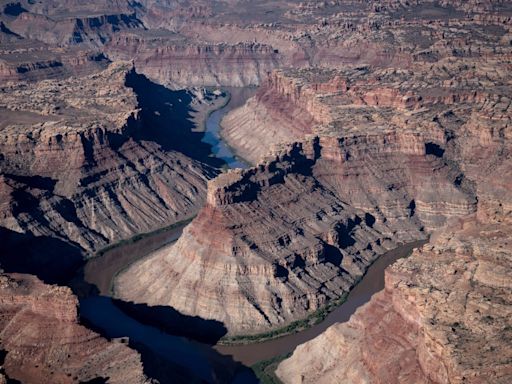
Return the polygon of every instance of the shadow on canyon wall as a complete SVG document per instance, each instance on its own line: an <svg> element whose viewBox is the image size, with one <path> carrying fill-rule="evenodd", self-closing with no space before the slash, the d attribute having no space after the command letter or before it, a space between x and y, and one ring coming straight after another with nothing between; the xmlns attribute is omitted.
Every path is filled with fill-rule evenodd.
<svg viewBox="0 0 512 384"><path fill-rule="evenodd" d="M257 383L257 379L249 368L214 350L211 345L216 343L226 332L225 326L220 322L185 315L170 307L159 306L153 307L142 304L135 304L99 295L98 287L83 281L83 269L84 261L79 248L55 238L43 236L37 237L31 234L22 234L0 227L0 265L7 273L27 273L35 275L47 283L54 283L70 286L80 299L80 322L87 327L96 331L108 339L119 338L126 338L128 345L140 353L146 375L163 383L230 383L234 382ZM101 383L104 378L97 378L94 383Z"/></svg>
<svg viewBox="0 0 512 384"><path fill-rule="evenodd" d="M0 266L5 272L26 273L35 275L46 283L53 283L64 284L73 276L78 268L82 265L83 261L81 250L77 247L54 237L42 236L37 236L27 233L24 234L13 231L6 228L0 227Z"/></svg>
<svg viewBox="0 0 512 384"><path fill-rule="evenodd" d="M173 91L161 85L154 83L144 76L132 71L126 76L126 85L135 91L141 112L142 129L136 133L136 139L157 142L165 151L173 150L178 151L194 159L218 168L226 164L223 160L210 156L212 152L212 145L202 142L204 132L193 132L192 130L195 126L190 114L193 110L191 106L192 96L185 90Z"/></svg>
<svg viewBox="0 0 512 384"><path fill-rule="evenodd" d="M127 302L117 299L112 299L113 303L125 313L143 324L155 327L167 333L177 336L182 336L205 344L214 345L228 332L223 323L215 320L209 320L196 316L192 316L184 315L174 308L166 306L151 306L131 302Z"/></svg>
<svg viewBox="0 0 512 384"><path fill-rule="evenodd" d="M236 382L238 376L244 375L244 383L257 383L254 373L247 367L235 361L229 356L222 355L210 346L226 333L226 329L221 322L193 317L185 315L170 307L159 306L153 307L142 304L135 304L103 296L88 296L80 299L80 316L82 324L110 339L120 339L139 352L144 366L144 371L147 376L158 380L162 383L229 383Z"/></svg>

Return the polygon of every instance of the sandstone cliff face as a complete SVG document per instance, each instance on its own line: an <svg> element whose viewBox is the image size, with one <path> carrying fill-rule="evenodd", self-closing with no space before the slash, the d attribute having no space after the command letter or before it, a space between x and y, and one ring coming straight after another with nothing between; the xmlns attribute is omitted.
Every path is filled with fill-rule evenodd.
<svg viewBox="0 0 512 384"><path fill-rule="evenodd" d="M29 39L36 39L49 44L61 45L78 44L82 43L92 46L100 46L110 39L113 32L128 29L134 29L143 28L143 26L134 13L128 14L110 14L75 17L52 15L51 18L45 15L31 12L23 12L13 21L8 24L10 29L17 34Z"/></svg>
<svg viewBox="0 0 512 384"><path fill-rule="evenodd" d="M473 44L481 48L479 55L452 49L467 47L467 43L448 40L454 32L436 23L425 40L424 48L435 43L432 36L445 33L443 42L430 59L410 56L405 62L385 59L377 65L349 65L342 69L290 69L275 72L254 98L224 120L226 135L231 146L259 165L252 170L229 173L210 183L207 204L175 245L134 266L118 280L118 294L126 299L171 305L186 313L223 321L232 334L246 333L273 328L304 316L350 287L351 283L382 250L378 247L389 239L401 241L416 239L441 226L451 217L460 217L477 212L479 216L508 217L510 213L508 193L509 177L499 178L493 175L510 173L510 111L508 75L497 63L507 58L510 51L499 39L500 29L488 33L489 42L479 36ZM418 39L410 42L404 34L416 31L421 22L416 20L399 33L405 50L417 49ZM270 149L269 142L300 140L302 144L286 144ZM376 24L356 31L376 31L374 36L381 35ZM456 29L478 28L462 20ZM493 44L497 46L495 56L486 53Z"/></svg>
<svg viewBox="0 0 512 384"><path fill-rule="evenodd" d="M456 5L434 1L401 3L394 1L383 3L353 1L320 3L314 2L272 1L272 11L268 12L262 4L237 1L213 3L201 0L182 2L156 1L149 0L139 2L117 1L80 3L76 1L35 3L26 1L19 2L20 8L0 16L0 21L21 37L60 46L96 47L114 59L135 59L137 70L162 83L176 87L214 85L238 86L260 84L264 81L267 72L277 67L309 68L314 67L340 68L340 65L365 64L381 67L408 67L417 62L430 62L455 55L471 57L485 39L486 52L492 55L496 37L503 37L505 44L510 17L507 6L456 3ZM485 23L495 23L499 29L478 28ZM464 31L472 31L472 41L464 38Z"/></svg>
<svg viewBox="0 0 512 384"><path fill-rule="evenodd" d="M285 383L338 382L399 383L508 383L512 377L510 340L511 308L510 228L510 224L484 224L471 218L452 225L435 235L431 243L415 251L411 257L399 261L386 270L386 289L377 294L346 323L333 326L320 336L298 347L292 356L279 365L277 374Z"/></svg>
<svg viewBox="0 0 512 384"><path fill-rule="evenodd" d="M209 183L207 203L176 244L161 250L130 268L117 280L116 293L124 299L172 306L187 314L221 320L232 334L254 333L277 327L301 318L348 291L375 258L400 242L412 241L424 237L422 230L441 225L447 217L465 215L475 211L475 197L457 188L449 178L450 168L431 155L426 154L421 135L400 137L391 131L372 136L342 138L332 137L314 138L304 144L291 145L254 169L233 171L221 175Z"/></svg>
<svg viewBox="0 0 512 384"><path fill-rule="evenodd" d="M0 41L2 44L0 48L0 82L2 85L8 82L21 81L34 81L46 79L60 79L72 76L83 76L103 70L108 66L109 61L100 51L92 49L84 49L75 47L63 48L59 48L29 39L22 39L20 36L13 40L6 41L1 38L6 35L12 37L14 32L9 31L5 33L0 32Z"/></svg>
<svg viewBox="0 0 512 384"><path fill-rule="evenodd" d="M489 228L505 228L512 214L510 78L512 52L511 9L506 2L478 1L275 1L267 3L232 0L224 2L159 0L123 1L75 0L35 2L22 0L19 5L2 3L0 22L1 61L0 184L0 229L62 239L89 251L138 232L151 230L187 217L207 202L178 243L133 266L118 280L118 295L131 300L170 305L187 314L222 320L233 334L262 332L302 318L348 290L377 256L400 241L414 240L443 225L450 218L475 213L482 223L476 232L462 230L461 238L470 237L494 254L502 255L481 239ZM399 267L410 287L397 282L364 310L345 350L352 368L337 367L337 332L329 331L319 348L325 356L306 356L315 369L282 365L283 377L290 380L343 381L440 382L468 377L477 382L487 375L499 382L507 379L508 363L500 360L494 365L487 349L479 372L474 357L485 341L503 355L508 356L494 336L510 331L492 312L509 317L506 262L481 260L479 251L454 248L446 238L434 246L446 259L426 248L427 263L415 257ZM211 182L206 196L205 182L217 172L146 137L140 127L143 113L133 92L125 87L126 71L115 67L86 79L7 85L9 80L55 78L100 71L109 59L134 58L135 67L156 81L173 86L264 84L257 96L225 119L225 134L231 146L258 166L253 169L228 173ZM478 300L495 286L490 308L477 309L493 319L480 320L459 304ZM294 68L275 71L263 82L268 71L285 66ZM385 360L397 350L402 360ZM379 324L394 332L394 339ZM446 292L446 279L453 293ZM465 302L458 296L468 292ZM157 117L163 110L150 111Z"/></svg>
<svg viewBox="0 0 512 384"><path fill-rule="evenodd" d="M273 149L276 144L301 140L308 134L312 133L313 127L328 118L317 99L313 89L305 89L295 79L283 77L280 72L273 72L259 89L255 97L251 98L245 105L228 114L222 121L222 135L229 145L236 149L237 154L255 164Z"/></svg>
<svg viewBox="0 0 512 384"><path fill-rule="evenodd" d="M2 208L0 215L0 225L14 231L61 238L74 243L88 251L93 251L111 242L177 222L194 214L203 203L206 193L206 178L216 174L212 169L177 152L164 149L156 142L135 139L141 132L138 102L132 89L125 86L126 76L131 67L124 64L115 64L103 72L83 78L65 80L61 82L43 81L33 85L22 83L3 88L1 108L3 118L0 142L0 157Z"/></svg>
<svg viewBox="0 0 512 384"><path fill-rule="evenodd" d="M0 346L7 354L3 363L3 367L7 376L25 383L71 383L84 382L98 378L108 378L108 383L131 383L136 384L149 383L144 374L139 354L120 342L108 341L97 334L78 324L77 313L77 300L68 288L46 285L33 276L16 274L1 274L0 279L0 329L2 336Z"/></svg>
<svg viewBox="0 0 512 384"><path fill-rule="evenodd" d="M224 135L230 146L254 163L271 150L268 142L286 142L298 140L311 130L320 134L322 126L336 126L336 130L371 130L374 125L400 126L418 124L429 130L427 119L434 119L439 113L448 112L455 106L454 115L465 121L469 117L460 105L471 106L473 112L486 108L499 93L506 106L508 97L500 87L507 86L507 70L511 56L509 30L509 10L501 9L507 16L500 20L497 7L461 4L441 6L432 1L403 3L391 1L383 4L353 2L349 4L333 3L317 4L313 2L300 4L297 8L290 7L289 17L293 14L299 19L307 16L313 18L321 12L324 16L315 27L310 25L289 32L290 45L300 43L294 53L307 51L309 58L308 64L288 62L289 54L284 51L282 61L287 68L274 72L258 94L272 97L256 97L224 119ZM264 38L256 26L247 27L259 38ZM278 28L273 38L283 35L285 28ZM211 32L212 39L220 33ZM302 124L310 127L306 131Z"/></svg>
<svg viewBox="0 0 512 384"><path fill-rule="evenodd" d="M138 71L158 82L178 89L195 86L218 86L222 85L239 87L259 84L268 73L279 65L279 56L271 46L252 42L241 42L234 44L220 43L216 44L206 43L199 43L188 39L178 38L173 34L165 33L156 34L152 32L141 32L117 35L106 47L110 58L121 60L133 60Z"/></svg>

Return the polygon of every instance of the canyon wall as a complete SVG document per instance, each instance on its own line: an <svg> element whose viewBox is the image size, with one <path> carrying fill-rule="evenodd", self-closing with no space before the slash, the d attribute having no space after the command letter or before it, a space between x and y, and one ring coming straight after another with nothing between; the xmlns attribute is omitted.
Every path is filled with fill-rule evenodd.
<svg viewBox="0 0 512 384"><path fill-rule="evenodd" d="M375 258L398 243L416 240L425 237L424 230L443 224L447 217L463 216L476 211L475 196L458 188L450 178L451 169L437 157L426 153L425 140L420 134L399 136L391 131L371 136L342 138L338 137L322 137L284 147L273 157L248 170L233 170L209 182L206 206L186 229L176 244L164 248L126 270L116 281L116 294L125 300L171 306L187 314L222 321L231 335L261 332L279 327L303 318L349 290Z"/></svg>
<svg viewBox="0 0 512 384"><path fill-rule="evenodd" d="M0 2L0 245L4 269L8 258L26 264L33 262L18 247L40 250L33 273L51 269L40 256L52 257L61 246L70 257L78 250L92 253L108 244L197 215L176 244L162 249L125 271L116 282L116 294L127 300L174 307L185 314L222 321L232 336L270 331L304 318L346 294L379 255L402 242L423 238L452 219L476 214L476 223L467 222L433 237L432 244L387 271L387 287L347 324L335 327L301 348L277 370L284 381L481 382L510 382L509 223L512 212L510 80L512 51L512 7L505 1L316 1L230 2L153 0L83 2L76 0ZM39 302L48 312L27 297L31 310L14 311L8 303L18 296L8 282L5 286L5 348L7 374L55 376L54 382L73 380L75 369L64 364L65 377L51 369L66 359L54 356L67 341L60 339L76 321L75 302L62 292ZM256 96L223 120L226 141L241 155L255 164L255 168L228 172L207 183L220 171L189 120L191 94L159 87L136 72L171 87L263 84ZM53 330L52 316L57 317L55 344L32 343L23 330L45 335L30 318ZM140 379L138 360L123 348L119 353ZM90 370L117 378L126 373L93 364ZM30 367L26 362L40 352L51 366ZM81 327L77 345L88 346L91 334ZM134 60L129 64L107 64L118 59ZM55 269L63 269L67 261L59 258ZM95 378L85 369L79 378ZM8 276L21 282L32 278Z"/></svg>
<svg viewBox="0 0 512 384"><path fill-rule="evenodd" d="M56 237L78 245L86 251L94 251L110 243L132 236L137 233L150 231L190 217L201 207L206 196L206 179L217 173L212 168L158 142L150 133L165 129L178 129L178 122L168 121L166 127L148 126L142 127L144 114L154 114L139 106L140 101L133 89L125 86L129 72L136 77L128 63L114 64L103 72L80 78L58 81L42 81L35 84L20 83L4 87L1 108L3 118L0 140L0 156L2 208L0 219L2 226L16 232Z"/></svg>
<svg viewBox="0 0 512 384"><path fill-rule="evenodd" d="M0 279L0 331L2 335L0 346L7 353L3 363L3 369L9 378L25 383L73 383L106 380L110 383L139 384L151 382L145 376L139 354L120 341L108 341L97 334L78 324L77 307L78 301L69 288L46 285L33 276L18 274L1 274Z"/></svg>
<svg viewBox="0 0 512 384"><path fill-rule="evenodd" d="M508 76L510 50L501 27L482 30L478 23L459 18L446 25L439 21L453 10L444 8L433 24L415 21L411 10L399 8L375 16L378 23L354 28L357 39L371 30L371 41L382 39L383 48L397 41L410 58L403 60L394 56L363 64L356 58L341 68L282 69L272 73L265 84L247 104L224 119L224 134L232 147L257 165L249 170L229 172L209 183L207 203L176 244L161 250L124 272L116 284L117 294L127 300L172 306L185 313L223 321L231 335L256 333L278 328L305 317L346 292L377 256L398 242L419 239L445 224L451 218L475 214L494 217L511 215L506 189L510 186L510 87ZM437 51L428 58L411 54L429 47ZM459 38L462 30L472 35L472 41ZM434 9L417 5L429 15ZM398 22L394 12L404 14ZM381 23L384 19L396 21L389 24Z"/></svg>
<svg viewBox="0 0 512 384"><path fill-rule="evenodd" d="M185 39L151 33L138 32L116 36L107 46L108 56L114 60L133 60L137 71L162 84L167 85L175 89L197 86L218 86L222 85L240 87L259 84L268 73L279 65L279 56L272 47L263 44L248 42L240 42L236 44L221 43L217 44L199 43Z"/></svg>
<svg viewBox="0 0 512 384"><path fill-rule="evenodd" d="M435 1L401 3L397 2L378 3L357 1L319 3L315 2L273 1L270 13L260 3L191 1L185 2L150 1L135 2L121 1L103 2L93 1L85 5L75 1L35 3L27 1L3 5L0 15L2 31L7 30L33 46L43 43L62 48L77 47L84 49L96 48L113 60L134 60L137 70L158 82L177 88L196 86L242 86L263 84L268 72L276 68L327 68L338 69L342 65L370 65L378 67L409 67L417 62L428 63L456 55L460 57L470 56L477 52L493 55L495 51L489 49L497 36L505 39L512 15L506 5L484 6L477 4L440 4ZM479 50L480 35L492 35L484 50ZM470 31L478 41L470 41L464 37L463 31ZM493 23L500 26L490 31L483 23Z"/></svg>
<svg viewBox="0 0 512 384"><path fill-rule="evenodd" d="M359 309L349 322L332 326L320 336L298 347L290 358L280 364L276 374L286 383L337 382L399 383L508 383L512 377L510 340L511 296L511 269L510 224L484 224L472 217L452 224L433 236L431 243L415 250L409 258L400 260L386 270L385 290L373 296L370 302Z"/></svg>

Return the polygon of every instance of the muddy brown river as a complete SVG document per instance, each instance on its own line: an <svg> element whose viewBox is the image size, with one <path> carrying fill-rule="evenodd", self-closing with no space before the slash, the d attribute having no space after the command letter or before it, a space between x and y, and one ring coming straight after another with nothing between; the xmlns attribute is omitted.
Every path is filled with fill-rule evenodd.
<svg viewBox="0 0 512 384"><path fill-rule="evenodd" d="M408 256L414 248L422 245L426 242L422 240L402 245L382 255L371 265L365 275L349 294L346 301L332 312L320 323L300 332L264 342L239 345L219 345L213 346L220 354L232 356L234 360L249 366L259 361L292 352L296 346L314 338L335 323L347 321L354 312L362 305L369 301L372 295L384 288L384 269L399 259ZM185 223L158 234L148 236L136 242L119 246L88 262L85 268L85 280L97 286L103 296L111 296L111 284L117 273L135 261L147 256L152 252L178 239L187 223ZM192 342L199 347L200 343Z"/></svg>
<svg viewBox="0 0 512 384"><path fill-rule="evenodd" d="M224 354L232 355L234 359L248 365L252 365L261 360L266 360L276 356L283 355L293 351L296 346L314 338L320 334L333 324L347 321L354 312L362 305L369 301L371 296L384 288L384 271L386 267L392 264L399 259L408 256L414 248L419 246L425 243L425 241L419 241L402 245L397 248L386 253L380 257L371 265L366 274L362 279L353 289L349 294L346 301L327 316L322 322L311 327L303 331L265 342L253 344L226 346L221 345L215 346L215 349Z"/></svg>

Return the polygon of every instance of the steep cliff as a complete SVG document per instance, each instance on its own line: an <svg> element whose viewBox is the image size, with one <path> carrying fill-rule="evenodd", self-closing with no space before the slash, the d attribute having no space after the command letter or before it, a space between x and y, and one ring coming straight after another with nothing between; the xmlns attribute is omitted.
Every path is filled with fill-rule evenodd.
<svg viewBox="0 0 512 384"><path fill-rule="evenodd" d="M108 341L97 334L78 324L77 309L78 301L68 288L46 285L33 276L17 274L1 274L0 279L0 331L2 335L0 346L7 353L2 366L9 377L25 383L68 383L87 382L94 379L108 379L108 383L131 383L136 384L149 383L144 374L139 354L131 349L120 341Z"/></svg>
<svg viewBox="0 0 512 384"><path fill-rule="evenodd" d="M338 382L399 383L508 383L512 378L510 341L511 337L511 267L510 224L485 224L470 218L454 224L438 233L430 243L387 269L385 290L377 294L346 323L333 326L320 336L298 347L292 356L279 365L277 374L285 383Z"/></svg>
<svg viewBox="0 0 512 384"><path fill-rule="evenodd" d="M337 137L321 137L283 148L276 156L247 171L237 170L226 173L209 182L207 203L176 244L162 249L131 267L118 278L115 293L127 300L172 306L186 313L223 321L231 335L260 332L281 326L306 316L349 290L376 257L400 242L412 241L426 236L422 230L442 225L448 217L465 215L476 210L475 196L458 188L450 178L451 169L436 157L427 153L421 134L399 135L393 132L382 132L373 136L341 138Z"/></svg>
<svg viewBox="0 0 512 384"><path fill-rule="evenodd" d="M146 121L144 116L154 115L132 89L124 85L131 70L128 64L114 64L103 72L85 77L60 81L42 81L35 84L19 83L2 88L0 155L2 207L0 218L1 225L13 231L60 238L75 244L90 252L115 241L165 226L191 216L201 207L206 195L206 179L216 174L213 169L170 148L155 133L165 129L181 129L178 122L167 121L173 127L157 125L157 120ZM171 107L161 119L173 114ZM171 132L166 135L172 140Z"/></svg>
<svg viewBox="0 0 512 384"><path fill-rule="evenodd" d="M234 44L199 42L191 40L169 32L161 31L135 32L116 35L106 48L109 57L119 60L133 60L137 70L157 82L177 89L196 86L217 86L222 85L239 87L251 85L258 85L267 74L279 65L279 56L271 46L252 42L239 42Z"/></svg>
<svg viewBox="0 0 512 384"><path fill-rule="evenodd" d="M510 40L510 14L507 6L498 5L485 7L475 4L440 5L433 1L403 3L390 1L384 4L353 2L349 4L307 2L288 12L299 18L323 13L325 17L317 22L316 28L308 24L302 29L287 29L278 25L275 34L263 33L255 26L245 28L263 41L268 34L277 39L288 31L289 47L296 45L295 54L308 52L308 64L289 62L289 54L282 50L281 69L274 71L263 84L257 95L243 107L230 113L223 121L223 135L235 151L254 162L271 151L271 143L299 140L307 133L323 133L325 126L336 131L357 130L371 130L374 125L399 126L417 124L429 129L432 122L445 112L451 112L463 121L467 121L469 107L472 114L490 107L496 97L501 97L504 104L508 104L508 97L501 87L508 87L507 75L511 57ZM213 40L221 32L210 31ZM235 36L245 36L242 31Z"/></svg>
<svg viewBox="0 0 512 384"><path fill-rule="evenodd" d="M367 65L354 65L341 69L292 69L275 72L255 97L224 120L226 136L232 146L254 162L268 154L254 169L224 174L209 185L207 204L173 248L163 250L128 270L119 280L116 292L124 298L174 306L185 312L224 321L231 334L252 333L278 327L305 316L348 289L369 264L382 250L377 246L386 240L401 241L416 239L446 223L447 218L464 216L479 211L479 215L510 215L509 201L505 197L510 181L510 108L508 74L496 64L510 52L502 43L491 40L503 48L493 56L478 54L460 57L439 55L437 62L418 61L402 68L371 67ZM298 139L303 143L271 147L269 143ZM488 43L479 37L473 44L484 47ZM330 256L310 259L311 252ZM221 273L228 273L229 280L224 280ZM310 133L318 135L319 139L308 137ZM237 311L227 303L235 303ZM266 124L271 119L276 125Z"/></svg>

